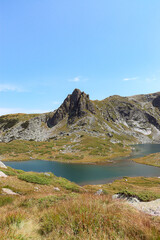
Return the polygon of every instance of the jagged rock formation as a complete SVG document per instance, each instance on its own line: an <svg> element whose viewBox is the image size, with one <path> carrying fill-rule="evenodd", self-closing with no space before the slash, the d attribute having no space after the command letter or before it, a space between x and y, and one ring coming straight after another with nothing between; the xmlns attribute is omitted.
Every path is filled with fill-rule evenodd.
<svg viewBox="0 0 160 240"><path fill-rule="evenodd" d="M56 111L44 114L40 114L35 116L31 115L21 115L17 114L2 116L0 118L0 141L7 142L17 139L44 141L53 138L53 139L62 138L67 135L76 134L77 138L83 133L93 136L104 138L107 135L112 143L122 142L124 144L135 142L143 143L146 142L160 142L160 93L133 96L129 97L112 96L100 101L97 100L93 101L90 100L88 95L76 88L70 96L69 94L62 104Z"/></svg>
<svg viewBox="0 0 160 240"><path fill-rule="evenodd" d="M57 110L53 116L53 117L48 120L48 126L51 127L55 126L56 124L65 118L68 113L68 121L66 121L70 124L73 124L78 116L78 118L80 118L86 115L87 115L87 110L94 114L95 113L93 104L91 102L89 99L89 95L86 95L83 91L82 93L79 89L75 89L72 94L67 96L67 97L62 104Z"/></svg>

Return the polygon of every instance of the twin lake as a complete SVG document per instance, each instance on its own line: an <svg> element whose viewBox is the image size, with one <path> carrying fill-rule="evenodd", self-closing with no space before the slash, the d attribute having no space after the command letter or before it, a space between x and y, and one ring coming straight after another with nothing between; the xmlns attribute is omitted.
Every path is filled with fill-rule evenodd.
<svg viewBox="0 0 160 240"><path fill-rule="evenodd" d="M20 169L25 171L44 172L53 172L56 176L60 176L81 185L88 184L100 184L110 182L114 181L113 180L121 178L125 176L131 177L140 176L149 177L153 177L160 176L160 168L137 163L131 160L131 159L145 156L152 153L160 152L160 144L141 144L137 145L133 145L134 149L130 157L126 157L119 159L114 159L113 163L100 165L86 164L75 164L65 163L50 161L38 160L18 161L8 162L4 162L5 165L16 169Z"/></svg>

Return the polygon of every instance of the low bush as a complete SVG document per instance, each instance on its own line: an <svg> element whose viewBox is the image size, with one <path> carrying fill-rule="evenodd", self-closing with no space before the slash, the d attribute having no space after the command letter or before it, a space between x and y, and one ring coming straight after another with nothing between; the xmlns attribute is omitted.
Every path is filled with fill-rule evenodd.
<svg viewBox="0 0 160 240"><path fill-rule="evenodd" d="M4 128L5 130L9 128L11 128L20 121L17 119L9 119L11 120L7 120L5 123Z"/></svg>
<svg viewBox="0 0 160 240"><path fill-rule="evenodd" d="M41 173L29 173L31 172L27 173L28 172L21 174L18 175L18 178L27 182L35 183L38 184L47 185L51 184L51 183L53 179L53 174L50 174L50 176L46 176L45 174Z"/></svg>
<svg viewBox="0 0 160 240"><path fill-rule="evenodd" d="M21 126L22 128L27 129L29 125L29 121L26 121L22 123Z"/></svg>

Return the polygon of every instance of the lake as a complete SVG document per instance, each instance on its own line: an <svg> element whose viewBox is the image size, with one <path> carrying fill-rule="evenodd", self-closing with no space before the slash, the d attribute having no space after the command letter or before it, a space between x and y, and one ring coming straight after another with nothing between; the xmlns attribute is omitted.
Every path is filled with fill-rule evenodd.
<svg viewBox="0 0 160 240"><path fill-rule="evenodd" d="M4 162L5 165L16 169L20 169L25 171L46 172L53 172L56 176L60 176L81 185L88 184L100 184L104 183L111 182L116 179L121 178L125 176L131 177L136 176L143 176L147 177L160 176L160 168L141 164L136 163L130 160L133 158L141 157L153 153L160 152L160 144L140 144L138 145L133 145L134 149L130 157L126 157L117 159L114 159L114 162L108 165L102 164L104 165L81 164L77 164L63 163L51 161L39 160L34 160L22 161Z"/></svg>

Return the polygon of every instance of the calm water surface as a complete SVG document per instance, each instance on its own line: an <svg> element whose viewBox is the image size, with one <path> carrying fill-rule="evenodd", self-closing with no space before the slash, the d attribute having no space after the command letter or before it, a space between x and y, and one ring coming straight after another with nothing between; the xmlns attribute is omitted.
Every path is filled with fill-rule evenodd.
<svg viewBox="0 0 160 240"><path fill-rule="evenodd" d="M71 181L75 182L81 185L86 184L99 184L112 181L115 179L120 178L126 176L143 176L147 177L156 176L160 176L160 168L134 163L136 162L131 161L131 158L135 158L147 155L153 153L160 152L160 144L140 144L138 145L134 145L134 149L131 157L127 157L118 159L109 165L95 165L75 164L63 163L47 161L39 160L34 160L14 162L4 162L6 165L16 169L21 169L25 171L46 172L53 172L56 176L60 176L66 178Z"/></svg>

